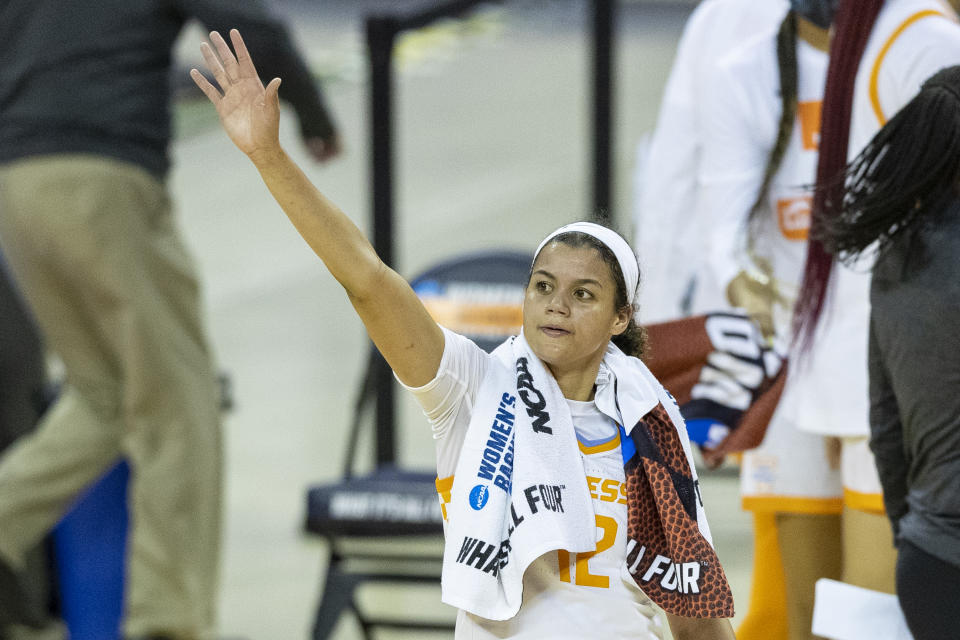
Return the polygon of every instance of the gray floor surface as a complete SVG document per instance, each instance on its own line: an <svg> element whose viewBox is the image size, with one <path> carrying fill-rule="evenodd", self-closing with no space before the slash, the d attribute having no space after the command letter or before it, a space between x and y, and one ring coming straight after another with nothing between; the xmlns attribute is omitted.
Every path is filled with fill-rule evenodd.
<svg viewBox="0 0 960 640"><path fill-rule="evenodd" d="M352 405L368 342L342 291L286 221L247 160L231 146L207 103L186 99L177 108L178 135L171 186L186 239L194 251L204 281L210 334L222 367L232 375L237 406L226 420L226 515L220 618L222 636L266 640L307 638L324 570L323 544L302 534L305 489L312 483L338 477ZM573 0L524 0L485 7L465 20L443 22L400 39L397 46L397 269L408 277L441 258L475 249L507 246L531 249L550 229L583 216L589 204L587 3ZM322 167L312 164L300 150L295 119L285 112L281 136L313 181L363 227L368 227L368 109L362 17L370 12L423 6L423 2L285 0L276 6L288 19L313 68L324 77L327 98L341 127L348 152L335 163ZM616 216L625 231L630 232L633 156L639 138L654 125L660 95L689 3L620 3L616 65ZM747 604L751 553L749 519L740 509L734 472L704 473L704 492L718 550L734 588L741 617ZM409 399L401 396L400 458L407 466L430 468L434 449L425 423ZM435 588L418 590L370 590L363 598L373 606L426 610L448 615ZM183 66L198 64L199 27L186 34L179 51ZM354 622L344 618L335 633L338 640L361 638Z"/></svg>

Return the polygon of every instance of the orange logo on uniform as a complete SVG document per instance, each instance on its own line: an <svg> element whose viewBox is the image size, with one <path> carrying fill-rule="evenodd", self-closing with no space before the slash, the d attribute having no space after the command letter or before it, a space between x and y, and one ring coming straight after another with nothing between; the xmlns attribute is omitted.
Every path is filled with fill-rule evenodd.
<svg viewBox="0 0 960 640"><path fill-rule="evenodd" d="M777 201L777 212L780 230L786 239L796 241L805 241L808 237L812 205L812 198L808 196L799 196L801 197L781 199Z"/></svg>
<svg viewBox="0 0 960 640"><path fill-rule="evenodd" d="M805 150L818 150L820 138L821 112L822 101L811 101L809 102L799 102L797 106L797 113L800 125L802 148Z"/></svg>

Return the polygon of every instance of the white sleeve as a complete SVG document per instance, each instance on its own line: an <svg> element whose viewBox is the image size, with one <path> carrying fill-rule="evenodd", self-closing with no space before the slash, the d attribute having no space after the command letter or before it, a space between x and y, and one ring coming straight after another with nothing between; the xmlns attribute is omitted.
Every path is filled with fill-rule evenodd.
<svg viewBox="0 0 960 640"><path fill-rule="evenodd" d="M453 474L470 420L476 395L486 371L491 356L466 337L442 327L445 340L441 363L433 380L419 387L402 386L412 393L420 405L432 428L437 447L438 477L443 478Z"/></svg>
<svg viewBox="0 0 960 640"><path fill-rule="evenodd" d="M696 128L695 115L697 66L703 64L702 43L705 29L713 28L705 18L713 4L708 2L697 7L685 26L664 92L656 126L639 170L637 206L634 213L635 227L635 244L641 264L643 280L640 292L640 311L643 323L678 318L685 286L694 274L694 255L690 255L690 243L696 234L692 225L696 195L696 177L699 158L700 139Z"/></svg>
<svg viewBox="0 0 960 640"><path fill-rule="evenodd" d="M702 284L719 288L717 296L725 301L725 287L744 266L743 258L747 219L761 187L768 158L776 133L769 126L779 115L763 112L770 106L770 100L761 100L767 78L762 73L744 73L744 68L717 64L711 72L703 99L709 108L703 110L701 126L703 142L699 175L700 188L696 208L696 224L704 238L700 252L707 267L704 272L711 274L714 282Z"/></svg>
<svg viewBox="0 0 960 640"><path fill-rule="evenodd" d="M888 120L918 93L921 86L927 79L943 68L960 64L960 26L954 20L944 17L932 16L918 21L906 29L894 40L882 62L877 78L877 92L882 110Z"/></svg>

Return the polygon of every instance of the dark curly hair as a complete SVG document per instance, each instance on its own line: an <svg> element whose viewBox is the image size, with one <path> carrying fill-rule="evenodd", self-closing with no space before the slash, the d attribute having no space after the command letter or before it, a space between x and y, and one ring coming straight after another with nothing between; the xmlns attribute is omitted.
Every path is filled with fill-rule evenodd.
<svg viewBox="0 0 960 640"><path fill-rule="evenodd" d="M920 230L933 222L952 200L957 199L960 179L960 65L940 70L924 83L919 93L888 122L846 168L842 204L835 217L823 225L822 242L842 262L851 263L871 249L881 254L899 241L910 242Z"/></svg>
<svg viewBox="0 0 960 640"><path fill-rule="evenodd" d="M776 42L776 50L780 84L781 110L777 137L768 157L762 183L749 214L747 231L749 242L753 243L762 223L769 215L766 208L770 187L784 159L792 136L798 105L797 14L793 11L788 11L778 30Z"/></svg>
<svg viewBox="0 0 960 640"><path fill-rule="evenodd" d="M641 358L645 355L647 346L647 333L645 328L636 322L636 306L630 303L624 276L620 267L619 262L611 249L598 239L588 234L580 232L564 232L550 239L550 243L560 243L576 248L591 247L597 250L605 264L609 267L616 289L614 302L618 310L628 309L630 317L629 325L621 334L613 336L611 341L626 354L634 357ZM531 272L528 276L528 285L532 272L531 264ZM635 300L637 291L633 291L634 296Z"/></svg>

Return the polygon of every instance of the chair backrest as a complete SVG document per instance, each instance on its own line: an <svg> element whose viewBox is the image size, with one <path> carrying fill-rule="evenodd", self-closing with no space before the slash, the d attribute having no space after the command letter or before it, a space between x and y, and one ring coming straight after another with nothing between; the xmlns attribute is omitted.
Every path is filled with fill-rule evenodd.
<svg viewBox="0 0 960 640"><path fill-rule="evenodd" d="M433 318L442 326L471 338L483 349L490 351L508 337L519 332L522 322L522 308L523 294L531 263L531 256L528 252L497 250L477 252L449 259L430 268L411 281L411 286L421 299Z"/></svg>

